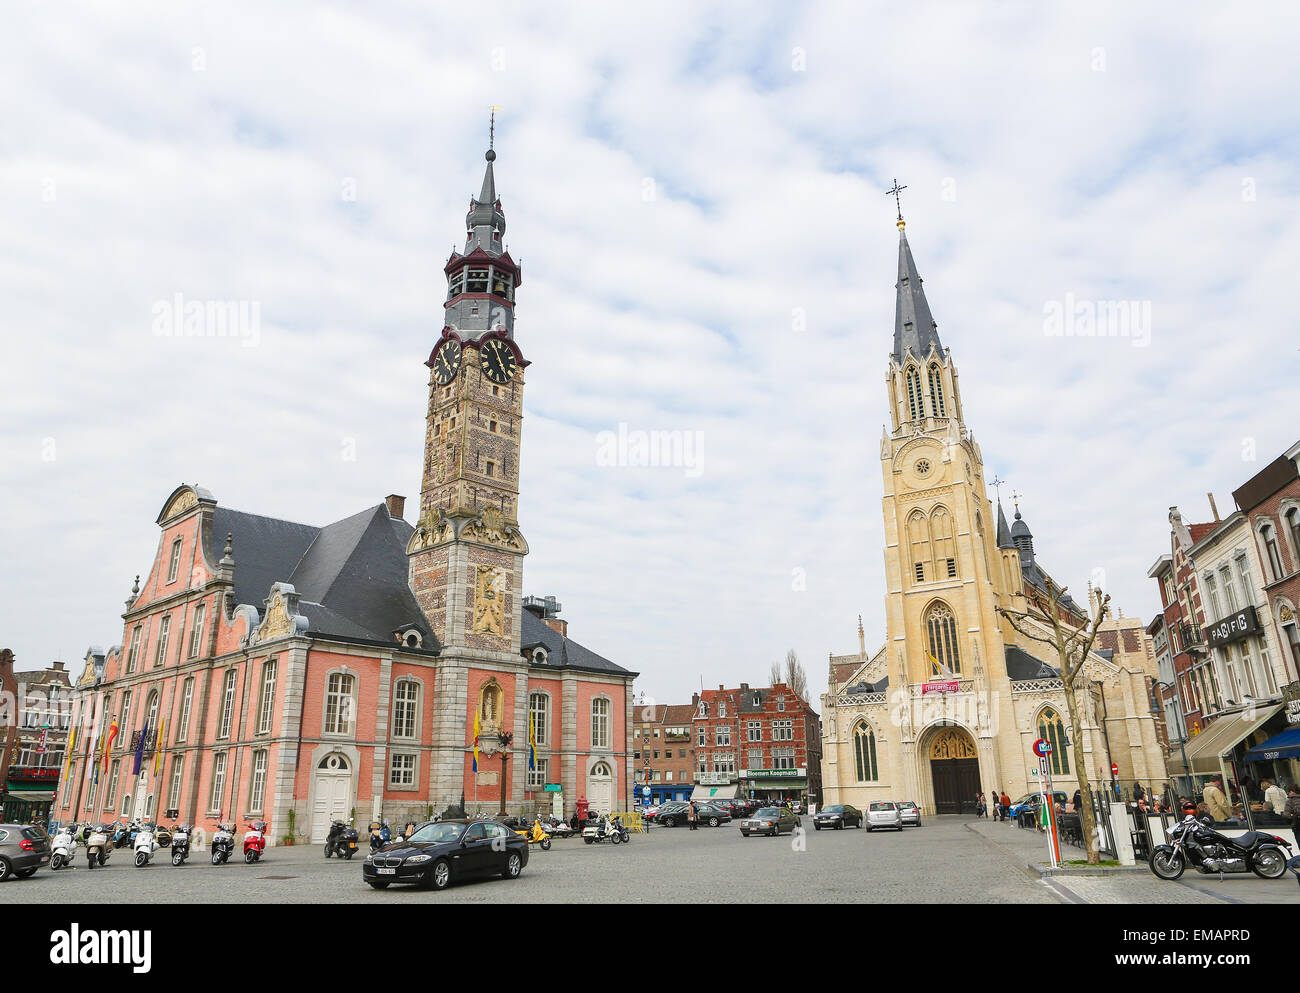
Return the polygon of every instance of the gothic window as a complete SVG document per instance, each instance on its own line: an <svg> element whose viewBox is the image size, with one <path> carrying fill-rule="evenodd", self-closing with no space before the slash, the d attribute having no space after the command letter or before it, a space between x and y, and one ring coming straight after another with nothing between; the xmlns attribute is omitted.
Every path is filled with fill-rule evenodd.
<svg viewBox="0 0 1300 993"><path fill-rule="evenodd" d="M946 417L946 406L943 391L942 377L938 364L932 364L929 368L929 383L933 413L937 416Z"/></svg>
<svg viewBox="0 0 1300 993"><path fill-rule="evenodd" d="M919 510L913 512L908 520L908 533L916 582L925 582L927 564L932 560L929 526L928 522L924 514Z"/></svg>
<svg viewBox="0 0 1300 993"><path fill-rule="evenodd" d="M1300 509L1293 508L1287 511L1285 518L1290 536L1293 565L1300 563Z"/></svg>
<svg viewBox="0 0 1300 993"><path fill-rule="evenodd" d="M920 382L920 378L915 368L909 368L906 375L908 407L911 420L919 420L923 415Z"/></svg>
<svg viewBox="0 0 1300 993"><path fill-rule="evenodd" d="M1052 749L1050 757L1052 775L1069 775L1069 759L1066 744L1067 740L1064 724L1059 714L1051 708L1045 708L1040 715L1038 722L1038 737L1049 742Z"/></svg>
<svg viewBox="0 0 1300 993"><path fill-rule="evenodd" d="M928 634L930 665L932 675L945 675L944 668L954 675L960 674L960 660L958 644L956 619L949 607L943 602L937 602L927 610L925 626Z"/></svg>
<svg viewBox="0 0 1300 993"><path fill-rule="evenodd" d="M878 770L876 748L876 740L873 730L864 722L860 722L854 727L853 740L856 778L858 782L872 782L878 778Z"/></svg>
<svg viewBox="0 0 1300 993"><path fill-rule="evenodd" d="M933 540L936 578L941 574L937 571L942 569L949 578L956 578L956 565L954 535L952 517L944 507L939 506L933 512L930 519L930 528Z"/></svg>

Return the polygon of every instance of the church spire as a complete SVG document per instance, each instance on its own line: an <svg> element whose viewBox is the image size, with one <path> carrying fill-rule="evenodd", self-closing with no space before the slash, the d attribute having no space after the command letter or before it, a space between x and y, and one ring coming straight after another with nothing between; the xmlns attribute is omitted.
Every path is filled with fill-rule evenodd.
<svg viewBox="0 0 1300 993"><path fill-rule="evenodd" d="M1016 547L1011 535L1010 529L999 497L998 500L998 511L996 545L1000 549L1008 549Z"/></svg>
<svg viewBox="0 0 1300 993"><path fill-rule="evenodd" d="M901 215L897 224L899 231L899 253L895 331L893 355L901 366L908 351L919 361L928 355L932 344L941 352L942 348L937 331L907 239Z"/></svg>

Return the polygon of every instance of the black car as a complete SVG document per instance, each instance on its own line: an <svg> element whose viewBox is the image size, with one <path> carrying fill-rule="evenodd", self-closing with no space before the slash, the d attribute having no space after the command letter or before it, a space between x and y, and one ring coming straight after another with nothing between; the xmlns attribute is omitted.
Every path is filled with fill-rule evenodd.
<svg viewBox="0 0 1300 993"><path fill-rule="evenodd" d="M835 829L840 829L847 826L852 827L862 827L862 814L858 809L850 805L841 805L837 804L828 806L818 811L813 819L815 831L825 827Z"/></svg>
<svg viewBox="0 0 1300 993"><path fill-rule="evenodd" d="M0 881L6 880L12 875L23 879L35 874L38 868L48 865L50 858L50 843L44 832L30 825L0 824Z"/></svg>
<svg viewBox="0 0 1300 993"><path fill-rule="evenodd" d="M456 819L420 824L409 839L388 845L367 856L363 864L363 880L375 889L383 889L393 883L412 883L441 890L452 882L498 875L506 879L517 879L529 860L528 841L498 821L487 819Z"/></svg>
<svg viewBox="0 0 1300 993"><path fill-rule="evenodd" d="M689 803L677 801L662 805L655 822L665 827L688 824ZM732 819L730 812L716 803L697 803L698 824L715 827Z"/></svg>

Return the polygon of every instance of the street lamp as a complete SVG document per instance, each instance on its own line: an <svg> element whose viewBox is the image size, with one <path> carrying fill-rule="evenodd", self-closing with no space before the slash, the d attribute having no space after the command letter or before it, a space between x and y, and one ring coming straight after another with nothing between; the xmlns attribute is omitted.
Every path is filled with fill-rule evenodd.
<svg viewBox="0 0 1300 993"><path fill-rule="evenodd" d="M1177 687L1174 683L1164 682L1157 680L1156 685L1162 690L1171 690L1171 695L1170 699L1175 709L1175 717L1180 727L1179 744L1185 771L1185 778L1189 797L1192 793L1190 769L1187 759L1185 747L1186 737L1185 723L1181 713ZM1163 708L1163 699L1161 698L1162 710Z"/></svg>

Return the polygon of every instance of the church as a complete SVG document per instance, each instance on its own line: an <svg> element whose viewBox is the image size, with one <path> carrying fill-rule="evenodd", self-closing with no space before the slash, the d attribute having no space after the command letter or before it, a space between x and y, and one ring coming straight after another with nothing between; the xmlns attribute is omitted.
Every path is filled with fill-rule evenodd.
<svg viewBox="0 0 1300 993"><path fill-rule="evenodd" d="M446 261L445 318L427 360L429 375L421 493L414 525L405 519L405 498L394 494L340 521L320 527L226 508L202 486L180 485L162 501L156 558L126 603L122 643L107 651L92 647L76 689L69 770L57 802L59 819L179 818L210 831L219 820L269 821L268 840L319 843L334 819L417 821L453 805L486 812L589 807L602 812L630 808L632 673L570 638L556 598L523 596L526 542L518 518L525 356L515 336L514 309L522 272L503 244L505 222L489 148L481 191L469 202L465 247Z"/></svg>
<svg viewBox="0 0 1300 993"><path fill-rule="evenodd" d="M1150 786L1166 779L1150 686L1157 670L1140 621L1106 620L1084 669L1089 691L1081 694L1082 727L1072 728L1056 659L1044 657L1044 646L1020 635L996 609L1023 610L1025 597L1041 598L1058 587L1037 556L1033 535L1017 504L1010 526L999 498L995 508L987 494L982 453L967 422L952 352L942 344L911 252L900 210L898 275L893 346L884 378L890 421L880 440L885 548L886 642L870 654L859 618L859 652L830 658L827 693L823 697L822 803L864 807L872 800L914 801L928 814L970 811L979 792L1007 791L1013 799L1039 788L1038 761L1030 749L1037 738L1053 743L1050 770L1053 788L1071 796L1078 785L1071 742L1081 734L1091 780L1100 788L1117 780L1129 788L1135 778ZM1059 617L1073 626L1085 624L1088 611L1067 596L1061 597Z"/></svg>

